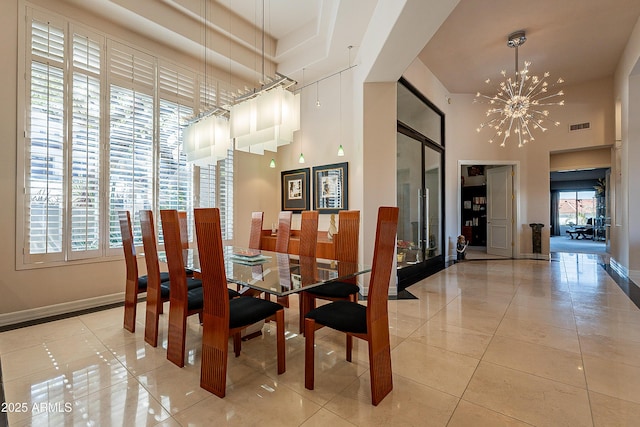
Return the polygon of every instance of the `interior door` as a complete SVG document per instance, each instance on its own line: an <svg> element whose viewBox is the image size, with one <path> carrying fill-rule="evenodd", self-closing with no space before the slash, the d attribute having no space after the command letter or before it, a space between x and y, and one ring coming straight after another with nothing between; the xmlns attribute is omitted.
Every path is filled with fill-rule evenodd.
<svg viewBox="0 0 640 427"><path fill-rule="evenodd" d="M513 252L512 238L513 230L513 166L502 166L487 169L487 254L508 257L513 257Z"/></svg>

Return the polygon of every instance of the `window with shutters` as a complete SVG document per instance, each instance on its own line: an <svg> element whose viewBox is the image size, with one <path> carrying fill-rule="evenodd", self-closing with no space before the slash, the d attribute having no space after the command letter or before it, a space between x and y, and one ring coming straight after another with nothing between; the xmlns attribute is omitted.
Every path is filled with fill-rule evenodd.
<svg viewBox="0 0 640 427"><path fill-rule="evenodd" d="M194 206L220 206L224 224L224 239L233 238L233 151L229 151L228 158L206 167L195 167L187 163L182 148L182 128L200 110L207 110L229 96L231 89L218 90L219 82L209 81L205 89L202 78L196 72L115 40L43 9L25 6L25 104L24 164L18 168L25 178L18 193L23 195L23 214L19 215L21 239L24 243L17 265L23 268L90 258L94 260L122 254L118 210L129 210L132 214L135 245L142 245L138 213L142 209L154 210L160 231L159 210L174 209L189 211L190 235L193 233L192 214Z"/></svg>

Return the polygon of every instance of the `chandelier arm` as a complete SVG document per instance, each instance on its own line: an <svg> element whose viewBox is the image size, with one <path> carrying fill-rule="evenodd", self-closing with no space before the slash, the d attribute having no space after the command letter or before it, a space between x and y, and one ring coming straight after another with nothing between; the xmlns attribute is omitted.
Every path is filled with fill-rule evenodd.
<svg viewBox="0 0 640 427"><path fill-rule="evenodd" d="M533 97L530 99L537 101L537 102L542 101L564 95L560 93L556 93L540 98L533 98ZM555 105L558 103L540 104L539 103L536 105Z"/></svg>

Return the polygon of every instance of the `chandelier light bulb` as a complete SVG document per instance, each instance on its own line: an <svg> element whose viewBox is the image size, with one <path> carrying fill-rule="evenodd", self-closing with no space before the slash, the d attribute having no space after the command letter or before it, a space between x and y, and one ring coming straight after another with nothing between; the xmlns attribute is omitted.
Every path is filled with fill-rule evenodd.
<svg viewBox="0 0 640 427"><path fill-rule="evenodd" d="M565 95L562 90L555 93L549 94L549 89L558 84L565 83L561 77L551 86L546 79L550 76L549 72L542 73L542 78L536 75L530 76L529 71L530 61L524 61L524 70L518 71L518 55L517 48L525 42L526 38L523 30L509 35L508 46L516 48L516 69L513 77L507 77L506 71L502 69L501 74L506 80L499 84L496 95L490 96L477 92L474 102L483 102L493 106L485 112L488 120L475 129L478 133L486 127L494 129L495 133L488 141L492 144L497 136L501 138L501 144L503 148L510 136L517 135L519 147L535 139L531 131L537 129L544 132L548 129L542 125L546 121L558 127L560 122L549 120L549 111L539 107L555 105L564 105L564 100L558 100L554 98ZM488 79L484 82L490 85L492 81Z"/></svg>

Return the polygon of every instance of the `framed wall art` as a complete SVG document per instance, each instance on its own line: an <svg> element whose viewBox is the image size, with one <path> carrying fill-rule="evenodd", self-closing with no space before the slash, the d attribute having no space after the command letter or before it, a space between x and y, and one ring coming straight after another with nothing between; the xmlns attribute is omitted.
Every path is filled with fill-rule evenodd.
<svg viewBox="0 0 640 427"><path fill-rule="evenodd" d="M310 172L309 168L300 169L281 172L281 203L283 211L299 212L310 209L310 178L309 180Z"/></svg>
<svg viewBox="0 0 640 427"><path fill-rule="evenodd" d="M338 213L339 210L348 210L348 162L335 164L313 167L314 193L314 209L322 213Z"/></svg>

